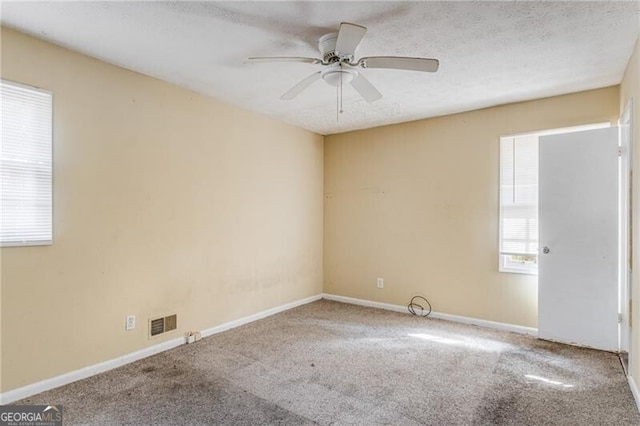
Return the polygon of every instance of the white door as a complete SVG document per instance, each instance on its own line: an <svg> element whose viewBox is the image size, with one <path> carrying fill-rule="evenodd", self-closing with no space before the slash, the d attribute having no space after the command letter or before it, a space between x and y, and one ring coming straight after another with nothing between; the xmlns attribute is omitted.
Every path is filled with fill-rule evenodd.
<svg viewBox="0 0 640 426"><path fill-rule="evenodd" d="M618 128L606 128L594 130L539 137L539 271L538 332L540 338L613 351L618 349Z"/></svg>

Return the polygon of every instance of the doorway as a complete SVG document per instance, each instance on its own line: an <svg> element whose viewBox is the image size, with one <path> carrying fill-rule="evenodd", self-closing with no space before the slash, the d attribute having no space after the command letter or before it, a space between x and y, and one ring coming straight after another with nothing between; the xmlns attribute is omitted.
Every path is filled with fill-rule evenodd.
<svg viewBox="0 0 640 426"><path fill-rule="evenodd" d="M539 337L617 352L627 352L630 343L629 328L630 271L628 266L630 226L629 199L630 166L628 162L630 142L624 140L625 133L630 138L630 106L621 119L620 138L617 128L612 128L609 123L605 123L501 137L500 226L500 271L507 272L538 274L539 316ZM593 233L601 223L603 206L614 206L608 212L607 244L598 237L590 242L582 241L575 250L566 250L567 244L553 241L553 248L538 239L538 234L544 233L543 225L539 221L537 195L532 203L529 199L532 189L538 196L539 142L541 138L556 134L560 139L566 138L577 139L565 153L558 152L547 154L552 158L557 158L555 171L544 171L551 191L564 182L563 174L570 180L578 156L583 158L582 170L593 177L593 185L598 186L606 176L608 194L605 201L594 201L590 189L585 190L582 178L574 179L575 190L564 188L565 196L556 197L565 201L581 192L591 207L584 206L585 211L571 204L580 201L573 198L567 206L557 205L551 208L551 219L572 208L574 212L566 218L567 223L559 226L552 232L553 238L562 234L577 221L572 219L592 216L592 224L582 224L583 230L571 238L578 240ZM586 272L599 259L586 260L596 252L603 258L602 247L607 245L606 264L607 275L595 280L600 283L607 282L605 291L589 279L601 273L597 270ZM564 289L556 283L545 287L545 267L553 264L555 259L555 281L565 284L571 282L570 277L582 276ZM595 131L596 139L589 154L587 144L580 144L581 137L589 138L589 131ZM594 164L604 157L608 157L606 171L594 172ZM591 331L581 334L580 330L599 330L606 339L590 340ZM597 139L605 135L605 152L596 152L603 148ZM567 328L568 334L558 333L562 328ZM573 272L568 272L567 268L572 261ZM578 256L577 248L585 251ZM563 250L568 256L562 260Z"/></svg>

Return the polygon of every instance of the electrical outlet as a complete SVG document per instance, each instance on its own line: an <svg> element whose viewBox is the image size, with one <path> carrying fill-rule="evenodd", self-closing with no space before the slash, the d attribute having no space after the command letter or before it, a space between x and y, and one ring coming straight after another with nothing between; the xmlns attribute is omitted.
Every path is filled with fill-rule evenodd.
<svg viewBox="0 0 640 426"><path fill-rule="evenodd" d="M380 289L384 288L384 279L382 278L377 278L377 288L381 288Z"/></svg>
<svg viewBox="0 0 640 426"><path fill-rule="evenodd" d="M194 343L202 339L201 332L199 331L190 331L185 334L187 344Z"/></svg>
<svg viewBox="0 0 640 426"><path fill-rule="evenodd" d="M131 330L135 328L135 315L130 315L126 317L126 330Z"/></svg>

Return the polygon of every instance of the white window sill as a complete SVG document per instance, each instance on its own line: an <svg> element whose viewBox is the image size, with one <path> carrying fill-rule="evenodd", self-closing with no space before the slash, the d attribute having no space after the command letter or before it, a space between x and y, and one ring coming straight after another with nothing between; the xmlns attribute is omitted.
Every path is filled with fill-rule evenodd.
<svg viewBox="0 0 640 426"><path fill-rule="evenodd" d="M508 273L512 273L530 275L538 275L538 273L537 268L533 269L531 268L527 268L505 267L500 267L498 272Z"/></svg>

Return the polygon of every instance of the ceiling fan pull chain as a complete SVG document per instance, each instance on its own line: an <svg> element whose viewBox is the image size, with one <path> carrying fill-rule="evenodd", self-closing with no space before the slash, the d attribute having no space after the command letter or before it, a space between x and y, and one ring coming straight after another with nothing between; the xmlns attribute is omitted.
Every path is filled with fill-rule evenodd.
<svg viewBox="0 0 640 426"><path fill-rule="evenodd" d="M336 122L339 122L339 88L340 87L336 86Z"/></svg>
<svg viewBox="0 0 640 426"><path fill-rule="evenodd" d="M342 114L343 112L343 81L342 62L340 65L341 72L340 73L340 98L339 113Z"/></svg>

